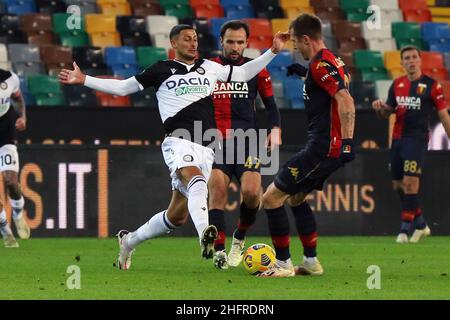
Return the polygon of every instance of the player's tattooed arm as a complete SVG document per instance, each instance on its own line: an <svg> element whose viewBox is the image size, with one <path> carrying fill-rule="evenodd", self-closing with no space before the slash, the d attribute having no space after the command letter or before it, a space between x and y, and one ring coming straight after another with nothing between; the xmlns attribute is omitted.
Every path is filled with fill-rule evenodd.
<svg viewBox="0 0 450 320"><path fill-rule="evenodd" d="M22 94L20 90L18 90L18 91L12 94L11 97L14 102L15 102L16 108L20 116L19 117L16 121L16 128L20 131L25 130L26 126L26 114L25 101Z"/></svg>
<svg viewBox="0 0 450 320"><path fill-rule="evenodd" d="M450 140L450 118L449 111L448 109L444 109L437 112L441 121L448 137Z"/></svg>
<svg viewBox="0 0 450 320"><path fill-rule="evenodd" d="M340 118L342 139L353 139L354 130L355 122L355 108L354 101L347 89L343 89L336 92L335 98L338 104L338 111Z"/></svg>

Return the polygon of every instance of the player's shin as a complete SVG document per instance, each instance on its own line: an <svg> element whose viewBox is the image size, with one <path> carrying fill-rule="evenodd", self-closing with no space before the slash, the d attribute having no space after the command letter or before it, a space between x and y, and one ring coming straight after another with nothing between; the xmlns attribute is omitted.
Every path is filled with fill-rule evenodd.
<svg viewBox="0 0 450 320"><path fill-rule="evenodd" d="M418 207L419 207L417 194L405 194L405 195L402 202L402 221L400 231L400 233L404 234L408 234L412 223L414 221L415 213Z"/></svg>
<svg viewBox="0 0 450 320"><path fill-rule="evenodd" d="M420 230L426 228L427 224L420 207L418 207L415 212L414 225L415 229L419 229Z"/></svg>
<svg viewBox="0 0 450 320"><path fill-rule="evenodd" d="M296 227L298 234L303 246L304 255L307 259L316 257L317 237L317 228L316 224L315 217L308 203L304 200L299 206L291 207L294 217L295 217Z"/></svg>
<svg viewBox="0 0 450 320"><path fill-rule="evenodd" d="M21 218L24 206L24 200L23 196L19 196L21 197L17 200L10 198L10 201L9 199L12 209L12 214L14 219L18 219Z"/></svg>
<svg viewBox="0 0 450 320"><path fill-rule="evenodd" d="M170 232L176 228L169 220L167 216L167 211L165 210L154 215L150 220L136 230L136 231L129 233L126 244L129 249L134 249L138 245L143 242L149 239L157 237L161 235L166 234Z"/></svg>
<svg viewBox="0 0 450 320"><path fill-rule="evenodd" d="M209 212L209 223L212 225L216 226L216 227L218 231L218 236L214 243L214 248L215 252L225 250L225 245L226 237L225 233L226 229L225 221L224 210L216 209L211 209Z"/></svg>
<svg viewBox="0 0 450 320"><path fill-rule="evenodd" d="M234 233L233 237L239 240L244 240L246 235L247 230L255 223L256 219L256 215L259 209L259 205L254 208L249 208L244 201L243 203L242 201L240 208L240 217L239 222L237 228Z"/></svg>
<svg viewBox="0 0 450 320"><path fill-rule="evenodd" d="M276 256L277 260L282 261L290 261L290 252L289 248L290 242L289 229L289 222L287 214L283 206L278 208L272 209L265 209L267 215L270 233L274 247L276 252Z"/></svg>
<svg viewBox="0 0 450 320"><path fill-rule="evenodd" d="M206 179L202 175L197 175L192 178L189 182L187 187L188 191L188 209L191 216L193 222L200 238L202 237L203 232L209 224L208 209L207 200L208 192Z"/></svg>

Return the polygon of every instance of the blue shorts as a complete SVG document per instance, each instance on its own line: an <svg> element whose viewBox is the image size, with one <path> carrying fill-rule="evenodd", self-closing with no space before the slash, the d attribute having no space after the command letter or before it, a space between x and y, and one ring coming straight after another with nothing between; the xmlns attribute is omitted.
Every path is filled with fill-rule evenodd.
<svg viewBox="0 0 450 320"><path fill-rule="evenodd" d="M402 138L400 139L393 140L390 152L390 168L392 180L402 180L404 176L412 176L419 177L421 176L423 167L425 154L427 150L427 142L412 138Z"/></svg>
<svg viewBox="0 0 450 320"><path fill-rule="evenodd" d="M280 190L288 194L293 195L300 192L307 194L314 190L322 190L324 183L329 176L342 166L342 161L338 158L318 157L310 150L307 147L296 154L286 163L283 166L275 178L274 181L275 186Z"/></svg>

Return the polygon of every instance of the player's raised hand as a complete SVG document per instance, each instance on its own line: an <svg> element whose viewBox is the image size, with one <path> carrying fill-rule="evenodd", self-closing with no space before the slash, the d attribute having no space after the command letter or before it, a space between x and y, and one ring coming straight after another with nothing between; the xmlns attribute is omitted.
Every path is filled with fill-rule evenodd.
<svg viewBox="0 0 450 320"><path fill-rule="evenodd" d="M271 49L273 53L277 54L278 52L282 50L287 42L288 41L290 40L290 36L289 32L277 32L277 33L274 37L273 41L273 45Z"/></svg>
<svg viewBox="0 0 450 320"><path fill-rule="evenodd" d="M271 131L267 138L265 145L266 149L270 148L271 151L278 147L282 144L281 129L277 127L273 127Z"/></svg>
<svg viewBox="0 0 450 320"><path fill-rule="evenodd" d="M382 100L380 99L373 101L372 106L372 108L376 111L380 111L383 107L384 104Z"/></svg>
<svg viewBox="0 0 450 320"><path fill-rule="evenodd" d="M59 74L58 76L61 83L66 84L84 84L85 78L86 77L81 71L76 62L73 62L73 64L74 70L62 69Z"/></svg>

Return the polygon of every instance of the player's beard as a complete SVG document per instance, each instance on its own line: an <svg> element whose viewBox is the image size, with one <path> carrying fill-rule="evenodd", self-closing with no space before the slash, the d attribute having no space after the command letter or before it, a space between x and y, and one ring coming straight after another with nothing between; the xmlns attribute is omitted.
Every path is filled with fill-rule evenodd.
<svg viewBox="0 0 450 320"><path fill-rule="evenodd" d="M244 54L234 51L229 53L227 58L232 61L235 62L240 61L243 55ZM236 55L234 56L236 57L232 57L232 54Z"/></svg>

